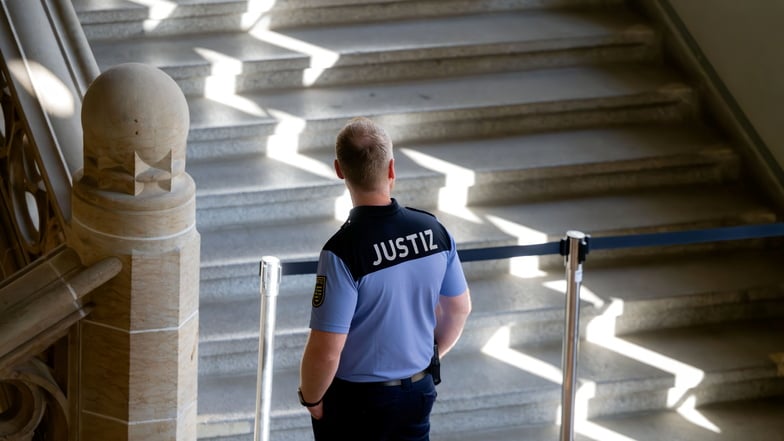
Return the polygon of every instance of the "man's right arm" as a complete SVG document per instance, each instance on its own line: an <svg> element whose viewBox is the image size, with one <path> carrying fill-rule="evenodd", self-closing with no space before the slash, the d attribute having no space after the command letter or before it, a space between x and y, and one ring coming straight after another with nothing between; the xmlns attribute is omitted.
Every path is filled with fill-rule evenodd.
<svg viewBox="0 0 784 441"><path fill-rule="evenodd" d="M467 289L463 293L456 296L440 296L438 304L436 308L436 320L435 337L439 350L439 356L442 357L454 347L461 335L466 322L467 318L471 311L472 307L469 290Z"/></svg>
<svg viewBox="0 0 784 441"><path fill-rule="evenodd" d="M302 358L300 370L300 387L303 398L307 401L313 403L320 402L334 378L339 362L341 353L347 338L346 334L333 333L315 330L311 330ZM320 419L324 408L319 404L308 409L316 419Z"/></svg>

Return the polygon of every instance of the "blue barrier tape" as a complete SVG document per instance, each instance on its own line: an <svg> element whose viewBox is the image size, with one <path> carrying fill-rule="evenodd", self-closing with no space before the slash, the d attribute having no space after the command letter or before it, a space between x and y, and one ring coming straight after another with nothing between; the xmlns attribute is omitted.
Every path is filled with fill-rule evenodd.
<svg viewBox="0 0 784 441"><path fill-rule="evenodd" d="M698 230L641 234L590 238L589 245L590 250L600 250L654 246L683 245L709 242L764 238L784 236L784 223L743 226L726 227ZM549 242L540 244L479 248L475 249L457 250L462 262L503 259L515 257L540 255L561 254L560 242ZM317 261L294 261L282 263L282 275L292 275L315 274L317 269Z"/></svg>
<svg viewBox="0 0 784 441"><path fill-rule="evenodd" d="M654 246L682 245L711 242L772 237L784 235L784 223L728 227L688 231L655 233L608 237L591 238L590 243L591 250L611 249Z"/></svg>
<svg viewBox="0 0 784 441"><path fill-rule="evenodd" d="M287 275L291 275L314 274L317 272L317 261L295 261L291 262L285 262L281 264L281 273L283 276Z"/></svg>
<svg viewBox="0 0 784 441"><path fill-rule="evenodd" d="M458 250L458 254L462 262L501 259L524 256L546 255L553 254L560 254L560 242L549 242L539 244L511 246L505 246L485 248Z"/></svg>

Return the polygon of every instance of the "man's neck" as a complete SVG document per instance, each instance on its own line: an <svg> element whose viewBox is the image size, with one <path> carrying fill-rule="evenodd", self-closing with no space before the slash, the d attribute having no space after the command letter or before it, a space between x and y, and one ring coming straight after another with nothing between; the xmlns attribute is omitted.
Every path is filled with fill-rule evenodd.
<svg viewBox="0 0 784 441"><path fill-rule="evenodd" d="M385 192L352 192L351 195L353 206L385 206L391 204L392 202L390 194Z"/></svg>

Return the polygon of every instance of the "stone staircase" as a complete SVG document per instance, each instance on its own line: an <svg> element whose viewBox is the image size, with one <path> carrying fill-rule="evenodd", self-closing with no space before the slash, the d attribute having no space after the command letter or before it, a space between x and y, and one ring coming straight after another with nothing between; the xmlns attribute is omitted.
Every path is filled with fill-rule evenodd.
<svg viewBox="0 0 784 441"><path fill-rule="evenodd" d="M258 340L258 266L261 255L275 255L285 260L315 259L324 241L339 227L346 213L344 185L331 174L335 133L350 117L364 114L386 126L396 144L397 198L404 204L432 210L450 228L462 249L553 241L572 228L599 236L776 222L780 214L748 175L740 155L700 108L700 97L676 67L664 64L657 27L618 0L405 1L391 0L167 1L73 0L101 69L129 61L156 65L176 79L189 99L191 119L187 169L197 182L197 219L202 238L200 327L199 439L252 440ZM717 433L742 433L740 420L784 431L774 413L784 407L784 339L784 290L779 263L784 253L776 240L745 241L593 252L585 265L578 401L578 439L709 439ZM563 265L559 255L465 264L475 304L463 340L444 362L444 378L433 417L434 440L554 439L560 395L560 364L564 298ZM308 415L296 402L297 370L307 330L313 275L284 277L278 302L272 440L310 440ZM650 428L667 420L670 433Z"/></svg>

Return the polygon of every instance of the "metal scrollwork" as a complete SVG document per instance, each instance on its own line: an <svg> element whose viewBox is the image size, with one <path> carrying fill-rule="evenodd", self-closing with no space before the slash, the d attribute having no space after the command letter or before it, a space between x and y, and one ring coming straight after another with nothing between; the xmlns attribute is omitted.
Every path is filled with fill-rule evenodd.
<svg viewBox="0 0 784 441"><path fill-rule="evenodd" d="M17 237L17 243L23 259L22 266L36 259L63 242L62 229L55 214L50 195L47 190L35 147L24 123L9 87L4 72L0 72L0 108L3 124L0 130L0 191Z"/></svg>
<svg viewBox="0 0 784 441"><path fill-rule="evenodd" d="M66 398L45 363L37 359L32 359L0 377L0 441L38 441L61 440L67 438L68 409Z"/></svg>

